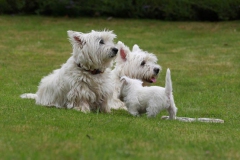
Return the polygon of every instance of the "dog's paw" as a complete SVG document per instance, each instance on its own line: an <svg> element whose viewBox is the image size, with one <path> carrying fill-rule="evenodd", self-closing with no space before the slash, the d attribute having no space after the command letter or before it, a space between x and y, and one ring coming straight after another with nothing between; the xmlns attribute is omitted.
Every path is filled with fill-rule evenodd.
<svg viewBox="0 0 240 160"><path fill-rule="evenodd" d="M83 112L84 113L90 113L90 109L88 109L81 107L73 107L74 110Z"/></svg>
<svg viewBox="0 0 240 160"><path fill-rule="evenodd" d="M161 119L169 119L169 116L162 116Z"/></svg>

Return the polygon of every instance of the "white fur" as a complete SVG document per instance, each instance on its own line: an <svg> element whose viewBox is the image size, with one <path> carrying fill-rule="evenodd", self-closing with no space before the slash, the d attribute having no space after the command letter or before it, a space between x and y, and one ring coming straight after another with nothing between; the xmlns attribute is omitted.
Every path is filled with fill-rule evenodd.
<svg viewBox="0 0 240 160"><path fill-rule="evenodd" d="M138 45L134 44L132 51L130 51L128 47L124 45L120 40L117 45L118 45L119 52L116 59L116 65L113 71L112 72L113 81L115 86L114 94L114 98L120 98L121 100L121 95L120 90L121 84L120 79L122 76L126 76L130 78L139 79L143 81L144 86L148 84L149 83L155 83L158 76L158 74L161 70L161 66L157 64L157 58L154 54L141 50ZM121 106L122 109L126 109L124 104L123 103L115 106ZM113 108L116 109L120 109L118 108Z"/></svg>
<svg viewBox="0 0 240 160"><path fill-rule="evenodd" d="M176 120L184 122L198 122L213 123L224 123L224 120L220 119L210 118L197 118L183 117L176 117ZM162 116L162 119L169 119L169 116Z"/></svg>
<svg viewBox="0 0 240 160"><path fill-rule="evenodd" d="M34 94L29 94L27 93L20 96L23 98L31 98L36 99L36 104L47 106L55 106L58 108L71 108L85 112L89 112L92 110L99 110L103 112L110 112L110 108L115 105L112 98L113 92L113 86L110 73L112 71L108 68L112 66L112 61L117 53L117 49L114 44L113 39L117 36L110 31L103 31L101 32L93 31L89 33L84 33L72 31L67 31L69 39L73 47L73 51L72 55L62 67L53 71L52 73L42 79L38 87L38 91Z"/></svg>
<svg viewBox="0 0 240 160"><path fill-rule="evenodd" d="M168 110L170 119L175 119L177 111L177 109L175 105L173 96L172 91L172 83L171 78L170 71L171 70L167 69L165 85L165 88L156 86L147 87L147 86L143 87L142 84L143 82L139 80L135 79L131 79L125 76L124 75L121 79L123 82L121 89L124 101L130 114L137 116L142 113L147 113L148 118L149 117L155 117L161 110L166 109Z"/></svg>

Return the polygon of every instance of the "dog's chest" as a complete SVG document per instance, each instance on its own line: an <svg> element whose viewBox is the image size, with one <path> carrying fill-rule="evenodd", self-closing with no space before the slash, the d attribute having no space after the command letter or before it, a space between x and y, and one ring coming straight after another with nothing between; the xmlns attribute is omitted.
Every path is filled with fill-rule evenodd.
<svg viewBox="0 0 240 160"><path fill-rule="evenodd" d="M83 84L85 86L94 93L98 96L101 97L108 96L110 94L112 82L111 84L110 79L110 74L108 73L90 74L92 73L79 73L78 78L78 83L80 88Z"/></svg>

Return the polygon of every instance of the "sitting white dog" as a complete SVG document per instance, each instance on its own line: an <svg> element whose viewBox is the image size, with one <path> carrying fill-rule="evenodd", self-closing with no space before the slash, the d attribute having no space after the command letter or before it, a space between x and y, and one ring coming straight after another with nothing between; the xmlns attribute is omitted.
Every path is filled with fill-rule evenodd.
<svg viewBox="0 0 240 160"><path fill-rule="evenodd" d="M175 119L176 117L177 109L175 105L173 96L172 91L172 83L171 78L170 71L171 70L167 69L165 85L165 88L156 86L144 87L142 85L143 82L137 79L131 79L125 76L124 75L121 79L122 83L121 91L123 98L124 101L130 114L137 116L142 113L146 113L148 117L155 117L161 110L166 109L168 110L169 114L169 119Z"/></svg>
<svg viewBox="0 0 240 160"><path fill-rule="evenodd" d="M112 69L112 75L115 88L114 91L114 97L115 99L120 98L121 100L121 94L120 90L121 84L120 79L122 76L126 76L130 78L137 79L141 79L139 80L143 81L143 86L145 86L149 84L150 83L155 83L157 80L158 75L162 69L161 70L161 66L157 64L158 59L157 58L154 54L150 53L139 48L139 47L136 43L133 47L131 52L129 48L129 47L120 41L117 44L119 50L118 51L119 53L116 58L116 65L114 69L113 71ZM122 104L117 105L113 106L113 109L126 109L126 108L123 102ZM120 108L116 108L116 107L121 106Z"/></svg>
<svg viewBox="0 0 240 160"><path fill-rule="evenodd" d="M111 32L113 31L103 31L101 32L93 31L89 33L84 33L72 31L67 31L71 43L73 47L73 52L71 57L67 61L60 69L55 70L50 74L42 79L38 87L36 94L28 93L21 95L22 98L31 98L36 100L36 104L47 106L55 106L58 108L71 108L85 112L89 112L92 110L99 110L103 112L110 112L110 108L116 104L112 98L114 85L113 87L110 73L111 71L112 61L116 55L118 51L113 42L113 39L117 36Z"/></svg>

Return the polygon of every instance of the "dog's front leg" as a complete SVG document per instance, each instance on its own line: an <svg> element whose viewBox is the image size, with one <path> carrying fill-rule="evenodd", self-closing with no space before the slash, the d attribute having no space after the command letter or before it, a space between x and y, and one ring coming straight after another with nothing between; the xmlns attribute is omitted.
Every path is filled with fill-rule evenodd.
<svg viewBox="0 0 240 160"><path fill-rule="evenodd" d="M87 102L86 100L82 100L82 101L77 104L79 105L76 105L72 108L78 111L80 111L84 113L88 113L92 110L90 110L90 106Z"/></svg>
<svg viewBox="0 0 240 160"><path fill-rule="evenodd" d="M79 88L75 87L77 88L72 88L68 94L67 95L68 104L67 102L67 108L72 108L79 111L86 113L90 112L91 111L89 102L93 101L93 100L95 96L94 94L92 95L90 95L91 92L90 91L88 92L85 90L79 90ZM91 99L89 98L90 96L91 98Z"/></svg>
<svg viewBox="0 0 240 160"><path fill-rule="evenodd" d="M140 116L139 111L138 113L138 108L137 107L133 105L134 106L129 106L128 109L128 111L131 115L136 116Z"/></svg>
<svg viewBox="0 0 240 160"><path fill-rule="evenodd" d="M146 113L148 118L153 117L155 117L159 112L160 111L156 108L158 107L147 107L146 109Z"/></svg>
<svg viewBox="0 0 240 160"><path fill-rule="evenodd" d="M102 103L100 107L101 112L109 113L111 110L110 110L112 103L112 102L109 98L105 98L105 99Z"/></svg>

